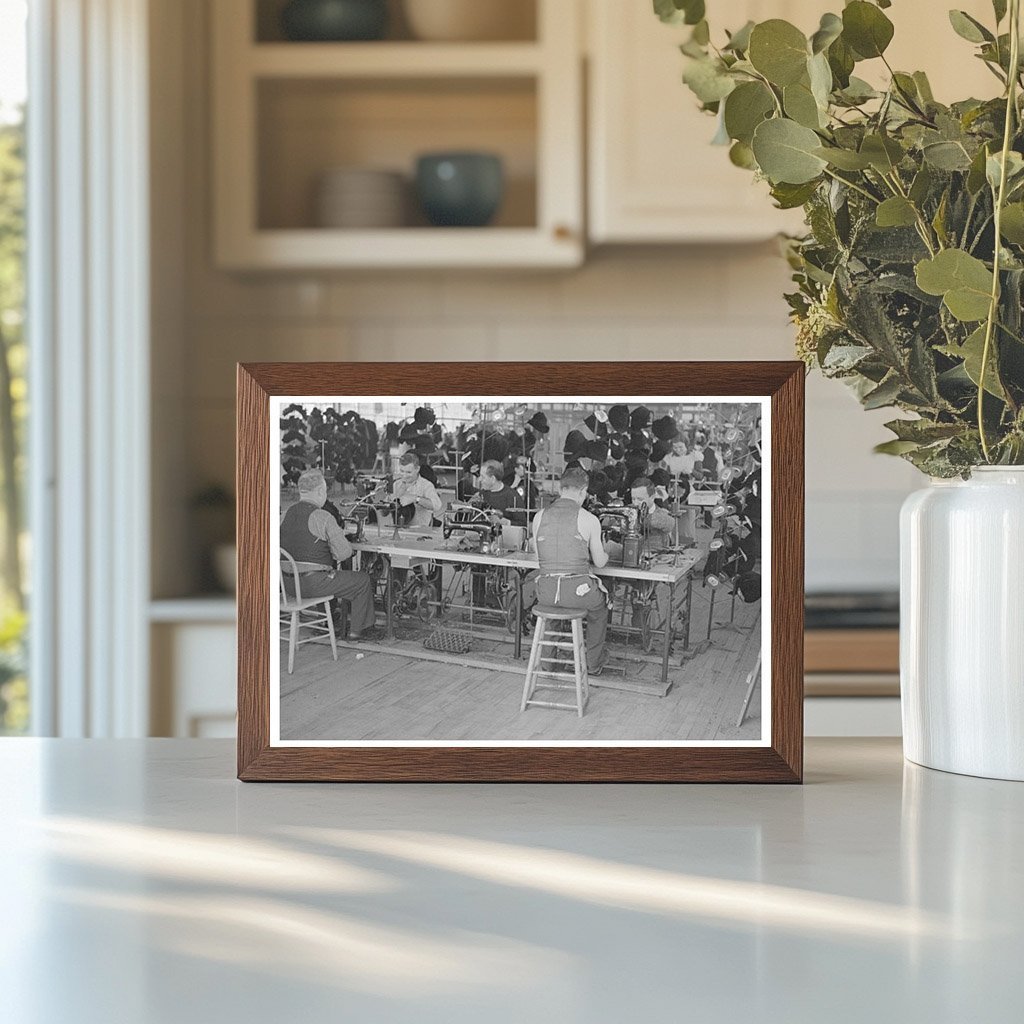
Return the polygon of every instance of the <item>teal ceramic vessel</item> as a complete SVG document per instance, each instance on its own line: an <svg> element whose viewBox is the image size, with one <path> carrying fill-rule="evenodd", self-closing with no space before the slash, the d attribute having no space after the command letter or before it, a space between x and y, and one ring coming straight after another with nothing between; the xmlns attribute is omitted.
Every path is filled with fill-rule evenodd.
<svg viewBox="0 0 1024 1024"><path fill-rule="evenodd" d="M436 226L471 227L485 226L492 220L499 208L504 195L504 172L501 158L493 154L477 152L427 153L418 159L416 173L416 189L422 207L429 221Z"/></svg>
<svg viewBox="0 0 1024 1024"><path fill-rule="evenodd" d="M388 14L386 0L290 0L281 13L282 30L287 39L294 41L368 41L382 38L387 28Z"/></svg>

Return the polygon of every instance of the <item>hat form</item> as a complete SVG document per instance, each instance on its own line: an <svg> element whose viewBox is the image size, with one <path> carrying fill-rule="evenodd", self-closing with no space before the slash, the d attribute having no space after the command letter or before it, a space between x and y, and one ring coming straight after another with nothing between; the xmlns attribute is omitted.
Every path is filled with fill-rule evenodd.
<svg viewBox="0 0 1024 1024"><path fill-rule="evenodd" d="M628 407L624 405L615 405L608 409L608 421L611 429L619 432L623 432L629 429L630 423L630 416Z"/></svg>
<svg viewBox="0 0 1024 1024"><path fill-rule="evenodd" d="M414 422L417 426L422 427L432 425L436 419L436 415L432 409L425 407L419 407L415 409L414 418Z"/></svg>
<svg viewBox="0 0 1024 1024"><path fill-rule="evenodd" d="M650 451L652 444L646 433L640 430L635 430L631 432L629 440L629 450L635 450Z"/></svg>
<svg viewBox="0 0 1024 1024"><path fill-rule="evenodd" d="M652 430L656 438L663 440L672 440L678 436L679 432L678 427L674 419L670 416L666 415L654 421L652 425Z"/></svg>
<svg viewBox="0 0 1024 1024"><path fill-rule="evenodd" d="M584 454L584 449L587 443L587 439L581 431L577 430L571 430L566 437L564 444L564 453L568 456L579 456Z"/></svg>
<svg viewBox="0 0 1024 1024"><path fill-rule="evenodd" d="M546 416L543 412L538 411L534 413L532 417L527 422L530 427L542 434L547 434L550 429Z"/></svg>
<svg viewBox="0 0 1024 1024"><path fill-rule="evenodd" d="M670 442L666 440L658 440L654 445L650 458L652 462L659 462L665 458L673 450Z"/></svg>
<svg viewBox="0 0 1024 1024"><path fill-rule="evenodd" d="M652 411L645 406L642 405L635 408L630 415L630 427L634 430L641 429L650 425L652 417Z"/></svg>

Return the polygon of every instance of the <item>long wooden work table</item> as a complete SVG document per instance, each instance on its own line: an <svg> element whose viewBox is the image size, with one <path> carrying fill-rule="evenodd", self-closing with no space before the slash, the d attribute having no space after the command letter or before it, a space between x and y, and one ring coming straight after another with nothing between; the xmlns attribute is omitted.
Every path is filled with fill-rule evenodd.
<svg viewBox="0 0 1024 1024"><path fill-rule="evenodd" d="M516 622L521 622L523 611L523 586L530 573L538 569L537 557L533 552L510 551L499 554L487 554L458 547L459 533L445 540L440 528L384 527L378 536L374 527L368 526L363 538L351 544L362 558L369 554L383 555L386 565L386 627L388 640L394 640L394 569L412 568L440 563L506 568L510 570L515 589ZM660 589L666 600L660 605L668 610L662 638L661 665L661 682L667 683L671 647L675 634L673 623L681 591L685 590L682 640L688 649L693 571L701 557L696 549L658 555L648 566L631 568L614 563L593 571L594 575L603 579L652 584ZM514 658L522 658L522 628L514 629Z"/></svg>

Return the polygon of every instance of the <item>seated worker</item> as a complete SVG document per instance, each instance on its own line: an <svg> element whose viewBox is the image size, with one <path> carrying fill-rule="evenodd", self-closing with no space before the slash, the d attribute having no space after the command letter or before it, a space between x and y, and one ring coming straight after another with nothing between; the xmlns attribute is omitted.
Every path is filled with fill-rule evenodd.
<svg viewBox="0 0 1024 1024"><path fill-rule="evenodd" d="M656 503L656 486L649 477L640 477L631 484L631 504L635 506L646 505L648 510L647 521L647 540L648 550L652 552L666 549L671 546L671 538L676 525L675 518L665 509Z"/></svg>
<svg viewBox="0 0 1024 1024"><path fill-rule="evenodd" d="M504 477L504 484L510 488L515 496L514 506L509 516L513 524L524 527L528 526L535 513L540 507L539 492L532 479L535 468L530 457L526 455L520 455L515 458L513 470Z"/></svg>
<svg viewBox="0 0 1024 1024"><path fill-rule="evenodd" d="M608 617L607 593L602 583L591 571L592 567L601 568L607 564L608 556L603 546L598 518L581 507L588 494L589 476L581 467L569 468L561 475L560 498L535 516L532 531L539 564L539 572L536 578L536 597L540 604L586 610L586 645L589 675L600 675L605 665L605 639Z"/></svg>
<svg viewBox="0 0 1024 1024"><path fill-rule="evenodd" d="M327 499L327 486L321 470L311 469L302 473L298 480L299 502L287 510L280 524L280 546L298 563L303 597L332 597L349 601L351 608L349 619L349 639L358 640L367 637L375 622L372 581L367 573L334 569L332 560L342 563L352 558L353 550L337 521L323 507ZM288 571L285 575L285 588L294 595L294 578ZM336 604L333 611L336 622L338 617Z"/></svg>
<svg viewBox="0 0 1024 1024"><path fill-rule="evenodd" d="M503 479L503 471L501 463L494 460L488 460L481 465L479 480L479 489L476 496L489 508L501 514L503 524L511 525L512 520L508 513L510 508L515 505L517 496L513 488L506 485Z"/></svg>
<svg viewBox="0 0 1024 1024"><path fill-rule="evenodd" d="M513 490L505 484L502 478L502 464L494 460L488 460L481 465L478 480L478 490L472 497L473 502L499 514L502 526L511 526L513 521L509 509L515 502L516 496ZM473 602L474 606L482 607L488 604L485 586L486 576L486 568L479 566L474 566L471 571Z"/></svg>
<svg viewBox="0 0 1024 1024"><path fill-rule="evenodd" d="M398 477L395 482L392 497L404 507L413 506L411 525L418 527L429 527L432 523L433 514L442 512L442 501L433 484L421 475L421 459L415 452L410 451L400 456Z"/></svg>

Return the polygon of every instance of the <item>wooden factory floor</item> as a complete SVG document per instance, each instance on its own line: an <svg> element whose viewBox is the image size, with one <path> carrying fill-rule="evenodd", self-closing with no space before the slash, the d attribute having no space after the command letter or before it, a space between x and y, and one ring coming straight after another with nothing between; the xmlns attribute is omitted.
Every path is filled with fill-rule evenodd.
<svg viewBox="0 0 1024 1024"><path fill-rule="evenodd" d="M760 605L736 604L735 629L722 626L729 619L729 600L723 599L716 605L711 646L681 661L682 651L678 642L669 668L670 690L662 697L612 687L633 678L656 678L661 666L642 663L618 645L608 645L613 667L593 685L584 718L578 718L573 712L540 708L519 712L529 640L524 640L524 658L514 671L430 662L402 654L377 652L355 646L339 648L338 662L333 661L328 647L310 644L298 649L294 674L281 673L281 739L286 740L432 740L440 743L467 740L612 740L626 743L639 740L757 740L761 734L760 684L755 691L746 721L740 728L735 725L745 695L747 675L755 664L760 641ZM691 645L698 645L707 632L709 590L695 585ZM467 658L513 666L510 645L477 640Z"/></svg>

